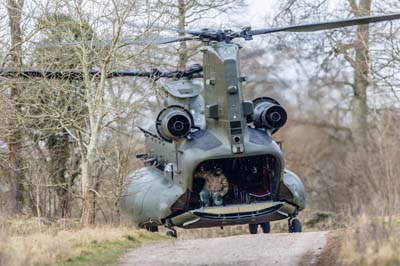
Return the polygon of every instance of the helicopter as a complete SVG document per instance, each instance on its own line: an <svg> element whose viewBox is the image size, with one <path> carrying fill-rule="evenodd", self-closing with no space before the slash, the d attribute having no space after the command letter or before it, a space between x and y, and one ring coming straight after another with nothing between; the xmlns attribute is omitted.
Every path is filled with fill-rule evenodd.
<svg viewBox="0 0 400 266"><path fill-rule="evenodd" d="M239 54L241 47L234 39L252 40L254 36L283 32L311 32L392 20L400 19L400 12L386 15L370 16L327 22L254 30L249 26L238 31L205 29L184 31L185 36L151 40L155 44L165 44L186 41L199 41L203 44L199 49L203 57L203 63L194 65L185 70L165 72L156 69L148 72L132 71L112 71L106 74L108 78L135 76L155 79L168 79L160 84L165 94L164 104L155 115L154 121L149 128L139 127L145 138L145 151L135 156L143 162L143 166L129 175L130 183L123 197L122 208L138 226L153 232L158 231L158 226L166 226L168 236L177 237L175 226L186 229L240 225L248 225L250 234L256 234L260 226L265 234L270 232L270 222L287 219L289 233L297 233L302 231L301 221L296 216L306 208L305 188L301 180L296 174L285 167L285 161L280 143L273 139L273 135L286 124L288 117L287 112L279 102L269 97L259 97L250 101L243 98L246 79L240 72ZM211 173L217 171L222 172L227 182L227 193L221 197L222 204L204 204L200 195L205 186L204 172ZM76 71L0 70L0 77L15 78L82 79L82 72ZM92 70L90 75L98 75L100 71Z"/></svg>

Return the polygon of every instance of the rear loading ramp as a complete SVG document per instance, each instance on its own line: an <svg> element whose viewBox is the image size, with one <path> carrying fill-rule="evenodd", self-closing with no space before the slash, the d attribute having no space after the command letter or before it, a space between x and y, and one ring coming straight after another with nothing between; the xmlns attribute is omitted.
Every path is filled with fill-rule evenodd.
<svg viewBox="0 0 400 266"><path fill-rule="evenodd" d="M265 202L249 204L244 204L215 207L204 207L186 212L170 219L173 225L187 229L206 227L213 227L233 225L256 223L260 223L284 219L295 214L297 211L296 207L286 202L278 202L268 201L270 202Z"/></svg>

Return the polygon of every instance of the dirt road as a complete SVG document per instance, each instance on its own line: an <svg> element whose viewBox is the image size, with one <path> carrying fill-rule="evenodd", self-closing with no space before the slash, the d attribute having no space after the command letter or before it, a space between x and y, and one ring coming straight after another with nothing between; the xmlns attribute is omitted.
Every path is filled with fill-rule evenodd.
<svg viewBox="0 0 400 266"><path fill-rule="evenodd" d="M213 266L241 265L245 266L256 265L277 265L282 266L309 265L318 253L321 252L326 243L327 232L308 232L310 233L290 234L271 234L245 235L221 238L190 240L182 240L168 241L160 243L143 246L128 253L122 258L121 266L131 266L135 265L148 266L159 266L163 265L170 266L198 266L202 265Z"/></svg>

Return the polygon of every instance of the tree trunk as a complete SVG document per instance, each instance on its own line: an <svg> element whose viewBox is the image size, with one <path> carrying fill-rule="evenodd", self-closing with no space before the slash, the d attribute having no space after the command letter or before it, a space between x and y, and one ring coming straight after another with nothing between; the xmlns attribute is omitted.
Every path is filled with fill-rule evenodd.
<svg viewBox="0 0 400 266"><path fill-rule="evenodd" d="M370 83L369 80L369 66L370 62L369 53L369 25L359 25L357 31L357 38L354 45L356 54L355 56L354 81L354 90L353 88L354 95L352 101L352 126L353 138L356 144L361 147L364 146L366 140L368 127L367 117L368 113L367 90ZM352 11L356 16L370 16L372 0L361 0L358 6L353 0Z"/></svg>
<svg viewBox="0 0 400 266"><path fill-rule="evenodd" d="M12 186L13 199L12 208L14 212L19 213L22 211L23 203L23 177L21 153L21 133L16 121L12 119L9 125L10 130L8 139L9 157L10 168L9 175ZM22 69L22 42L21 19L21 15L24 2L23 0L8 0L8 6L7 6L9 18L9 23L11 38L11 47L10 52L13 69ZM10 97L12 102L16 102L19 97L19 90L18 85L15 83L11 85L11 93ZM21 106L15 105L17 113L20 107Z"/></svg>
<svg viewBox="0 0 400 266"><path fill-rule="evenodd" d="M96 201L95 203L96 197L95 190L94 186L93 169L95 162L96 152L95 147L97 147L99 122L96 125L92 127L90 139L90 142L86 149L82 147L82 142L80 146L81 154L81 165L82 187L82 197L83 201L82 212L82 217L81 219L83 224L92 224L95 222L95 218L96 210L95 211Z"/></svg>
<svg viewBox="0 0 400 266"><path fill-rule="evenodd" d="M87 225L89 224L93 224L95 220L95 212L94 208L95 204L95 195L92 188L93 184L92 175L92 164L89 159L83 158L82 161L81 168L82 174L81 172L82 178L82 197L83 201L82 212L81 220L83 224Z"/></svg>
<svg viewBox="0 0 400 266"><path fill-rule="evenodd" d="M49 150L50 156L50 175L52 179L53 184L57 185L56 190L57 195L58 199L58 208L56 211L62 219L68 217L70 206L70 200L69 185L66 176L68 160L70 156L69 143L69 137L66 131L62 130L62 131L55 134L50 135L47 140L47 145Z"/></svg>
<svg viewBox="0 0 400 266"><path fill-rule="evenodd" d="M178 0L178 28L179 36L182 37L186 35L184 31L185 31L186 27L185 28L186 16L186 5L185 0ZM187 45L186 41L182 41L184 42L180 42L178 52L179 59L178 64L178 69L181 70L185 70L188 59L187 56Z"/></svg>

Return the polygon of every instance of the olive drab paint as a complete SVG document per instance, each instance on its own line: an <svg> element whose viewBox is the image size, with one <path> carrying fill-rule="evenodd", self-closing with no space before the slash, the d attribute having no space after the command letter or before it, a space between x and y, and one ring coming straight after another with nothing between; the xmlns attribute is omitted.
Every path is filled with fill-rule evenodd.
<svg viewBox="0 0 400 266"><path fill-rule="evenodd" d="M233 153L237 154L245 152L243 139L245 127L247 123L243 111L242 80L240 74L239 57L239 45L231 43L229 44L218 42L212 42L210 46L206 46L200 50L203 52L204 75L204 84L205 90L204 94L205 104L205 110L208 128L218 127L223 128L229 138L231 149Z"/></svg>

